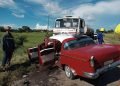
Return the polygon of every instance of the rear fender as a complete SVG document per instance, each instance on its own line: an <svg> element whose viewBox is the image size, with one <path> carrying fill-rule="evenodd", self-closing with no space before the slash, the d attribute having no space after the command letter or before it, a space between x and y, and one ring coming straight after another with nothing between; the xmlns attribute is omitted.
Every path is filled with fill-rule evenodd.
<svg viewBox="0 0 120 86"><path fill-rule="evenodd" d="M119 61L120 59L120 45L115 45L115 46L119 51Z"/></svg>

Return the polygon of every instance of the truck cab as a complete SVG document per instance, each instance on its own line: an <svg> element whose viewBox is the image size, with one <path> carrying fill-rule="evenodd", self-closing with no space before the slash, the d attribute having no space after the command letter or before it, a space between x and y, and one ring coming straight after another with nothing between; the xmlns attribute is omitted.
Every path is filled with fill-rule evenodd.
<svg viewBox="0 0 120 86"><path fill-rule="evenodd" d="M79 34L84 35L82 34L89 36L94 39L95 38L94 35L94 30L85 25L85 20L79 17L67 16L66 16L62 18L57 18L55 22L55 28L53 30L53 35L62 34L73 34L71 35Z"/></svg>
<svg viewBox="0 0 120 86"><path fill-rule="evenodd" d="M86 32L85 26L85 22L84 19L83 19L79 17L66 16L62 18L57 18L55 22L55 29L54 27L53 32L56 36L56 34L66 33L71 34L77 34L75 33L80 34L78 33L82 34L85 34Z"/></svg>

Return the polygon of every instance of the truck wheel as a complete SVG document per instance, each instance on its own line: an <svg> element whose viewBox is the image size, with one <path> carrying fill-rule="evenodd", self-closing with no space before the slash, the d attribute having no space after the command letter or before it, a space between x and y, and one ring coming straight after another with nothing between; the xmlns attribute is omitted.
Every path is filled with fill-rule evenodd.
<svg viewBox="0 0 120 86"><path fill-rule="evenodd" d="M75 76L74 75L72 72L70 67L69 66L65 66L65 72L66 76L70 79L74 79Z"/></svg>

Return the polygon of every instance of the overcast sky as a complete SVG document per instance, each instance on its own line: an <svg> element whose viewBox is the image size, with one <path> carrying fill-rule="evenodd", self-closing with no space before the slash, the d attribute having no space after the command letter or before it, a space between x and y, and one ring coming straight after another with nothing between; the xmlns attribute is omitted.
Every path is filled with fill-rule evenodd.
<svg viewBox="0 0 120 86"><path fill-rule="evenodd" d="M29 27L34 28L38 22L41 25L47 25L48 17L49 14L50 16L50 26L54 26L53 23L55 18L60 17L67 15L79 16L84 19L85 19L87 25L88 25L95 29L99 29L99 28L103 27L107 29L114 29L117 24L120 23L120 0L0 0L0 25L10 25L14 27L20 27L24 25L31 26Z"/></svg>

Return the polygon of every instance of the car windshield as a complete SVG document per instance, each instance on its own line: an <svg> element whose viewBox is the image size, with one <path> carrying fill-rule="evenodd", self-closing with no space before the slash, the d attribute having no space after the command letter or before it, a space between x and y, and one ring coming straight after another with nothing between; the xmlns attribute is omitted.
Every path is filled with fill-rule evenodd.
<svg viewBox="0 0 120 86"><path fill-rule="evenodd" d="M64 44L64 49L73 49L83 47L90 45L95 44L94 40L91 38L81 38L83 39L78 39L67 42Z"/></svg>

